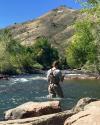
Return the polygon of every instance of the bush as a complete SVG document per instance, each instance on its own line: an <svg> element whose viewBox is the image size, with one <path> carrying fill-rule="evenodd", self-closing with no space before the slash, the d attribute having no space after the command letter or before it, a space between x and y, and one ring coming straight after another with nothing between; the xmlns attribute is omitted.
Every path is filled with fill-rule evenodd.
<svg viewBox="0 0 100 125"><path fill-rule="evenodd" d="M89 61L87 62L86 63L81 69L81 70L86 72L97 73L98 72L95 64L91 64Z"/></svg>
<svg viewBox="0 0 100 125"><path fill-rule="evenodd" d="M59 59L57 48L56 50L54 47L53 48L47 39L43 37L41 37L38 39L37 40L33 47L34 48L34 52L33 55L36 61L40 64L45 68L50 67L53 61Z"/></svg>
<svg viewBox="0 0 100 125"><path fill-rule="evenodd" d="M34 69L38 69L42 70L43 68L43 66L42 65L38 63L34 63L33 65Z"/></svg>
<svg viewBox="0 0 100 125"><path fill-rule="evenodd" d="M53 61L59 58L57 50L55 48L51 47L51 45L46 38L39 38L33 46L27 46L29 47L22 46L18 40L13 39L11 33L7 30L2 30L0 33L0 73L9 74L14 74L29 73L33 73L33 70L36 69L41 69L46 68L51 66L52 61Z"/></svg>
<svg viewBox="0 0 100 125"><path fill-rule="evenodd" d="M96 58L96 45L94 41L94 37L91 31L92 30L91 26L92 28L92 23L89 21L86 20L78 22L75 24L75 30L76 30L75 34L72 39L72 41L68 49L67 50L67 60L69 65L74 68L80 68L88 61L92 63L94 63L94 62Z"/></svg>

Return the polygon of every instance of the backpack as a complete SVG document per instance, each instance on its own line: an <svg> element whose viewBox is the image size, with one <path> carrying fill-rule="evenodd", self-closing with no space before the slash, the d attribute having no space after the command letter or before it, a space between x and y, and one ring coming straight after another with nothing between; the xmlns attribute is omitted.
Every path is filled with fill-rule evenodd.
<svg viewBox="0 0 100 125"><path fill-rule="evenodd" d="M49 74L48 79L49 84L54 83L55 84L59 84L59 82L58 77L54 74L54 70L51 69L51 73Z"/></svg>

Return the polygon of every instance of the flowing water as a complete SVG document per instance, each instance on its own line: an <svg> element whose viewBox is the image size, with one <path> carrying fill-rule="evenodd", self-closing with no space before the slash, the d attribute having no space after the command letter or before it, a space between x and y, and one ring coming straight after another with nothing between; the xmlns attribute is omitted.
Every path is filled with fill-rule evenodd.
<svg viewBox="0 0 100 125"><path fill-rule="evenodd" d="M48 85L46 78L44 75L32 75L28 76L20 76L16 78L12 78L9 80L0 80L0 120L3 120L4 116L3 115L4 111L8 110L9 109L13 108L19 105L29 101L40 102L50 100L60 100L63 110L69 109L73 107L79 99L83 97L87 97L100 98L100 81L98 80L69 80L63 81L65 82L61 84L64 94L65 97L62 99L58 98L54 99L48 99L47 97L48 93L47 89Z"/></svg>

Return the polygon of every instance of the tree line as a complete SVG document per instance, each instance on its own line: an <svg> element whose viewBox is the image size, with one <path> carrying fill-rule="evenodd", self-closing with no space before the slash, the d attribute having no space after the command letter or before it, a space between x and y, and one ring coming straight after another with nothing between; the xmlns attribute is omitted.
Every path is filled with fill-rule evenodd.
<svg viewBox="0 0 100 125"><path fill-rule="evenodd" d="M77 68L79 69L88 71L93 72L100 73L100 1L98 0L88 0L84 2L82 1L84 0L79 0L77 1L82 3L82 5L85 5L85 8L81 10L81 14L85 15L84 18L83 18L78 21L76 21L74 25L73 24L75 30L74 34L72 38L72 40L69 46L66 51L67 59L67 61L71 68Z"/></svg>
<svg viewBox="0 0 100 125"><path fill-rule="evenodd" d="M56 60L60 60L61 65L63 68L63 64L65 64L66 63L64 59L63 58L59 58L59 55L58 50L51 45L47 38L43 37L37 38L36 42L33 45L29 46L23 46L20 41L13 38L11 32L9 30L5 29L0 31L0 73L3 74L16 74L29 73L33 73L34 70L39 69L37 70L43 69L47 69L51 67L53 61Z"/></svg>
<svg viewBox="0 0 100 125"><path fill-rule="evenodd" d="M81 19L73 24L75 31L71 41L69 45L66 49L65 55L60 55L58 50L55 47L54 48L46 37L43 37L37 38L36 42L31 46L23 46L19 40L13 38L11 33L9 30L5 29L0 31L0 73L5 74L13 74L32 73L36 69L47 69L51 67L53 61L55 60L59 60L60 64L60 68L65 69L65 68L69 68L74 69L74 68L83 70L87 71L96 72L100 73L100 5L98 0L87 0L88 4L92 6L81 10L81 14L85 14L84 18ZM83 3L82 0L77 0Z"/></svg>

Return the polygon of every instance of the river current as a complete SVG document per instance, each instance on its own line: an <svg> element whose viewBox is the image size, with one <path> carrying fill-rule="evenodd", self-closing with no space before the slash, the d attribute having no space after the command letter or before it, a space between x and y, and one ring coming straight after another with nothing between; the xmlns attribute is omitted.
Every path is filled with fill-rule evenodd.
<svg viewBox="0 0 100 125"><path fill-rule="evenodd" d="M0 80L0 120L3 120L4 118L3 114L5 113L3 112L9 109L13 108L19 105L29 101L39 102L51 100L60 100L63 110L69 109L73 107L79 99L85 97L100 98L100 80L65 80L62 84L61 82L61 86L62 88L64 93L64 97L63 99L59 98L52 99L48 99L48 90L47 92L48 85L47 80L45 76L46 75L30 75L26 76L22 76L11 78L8 80Z"/></svg>

